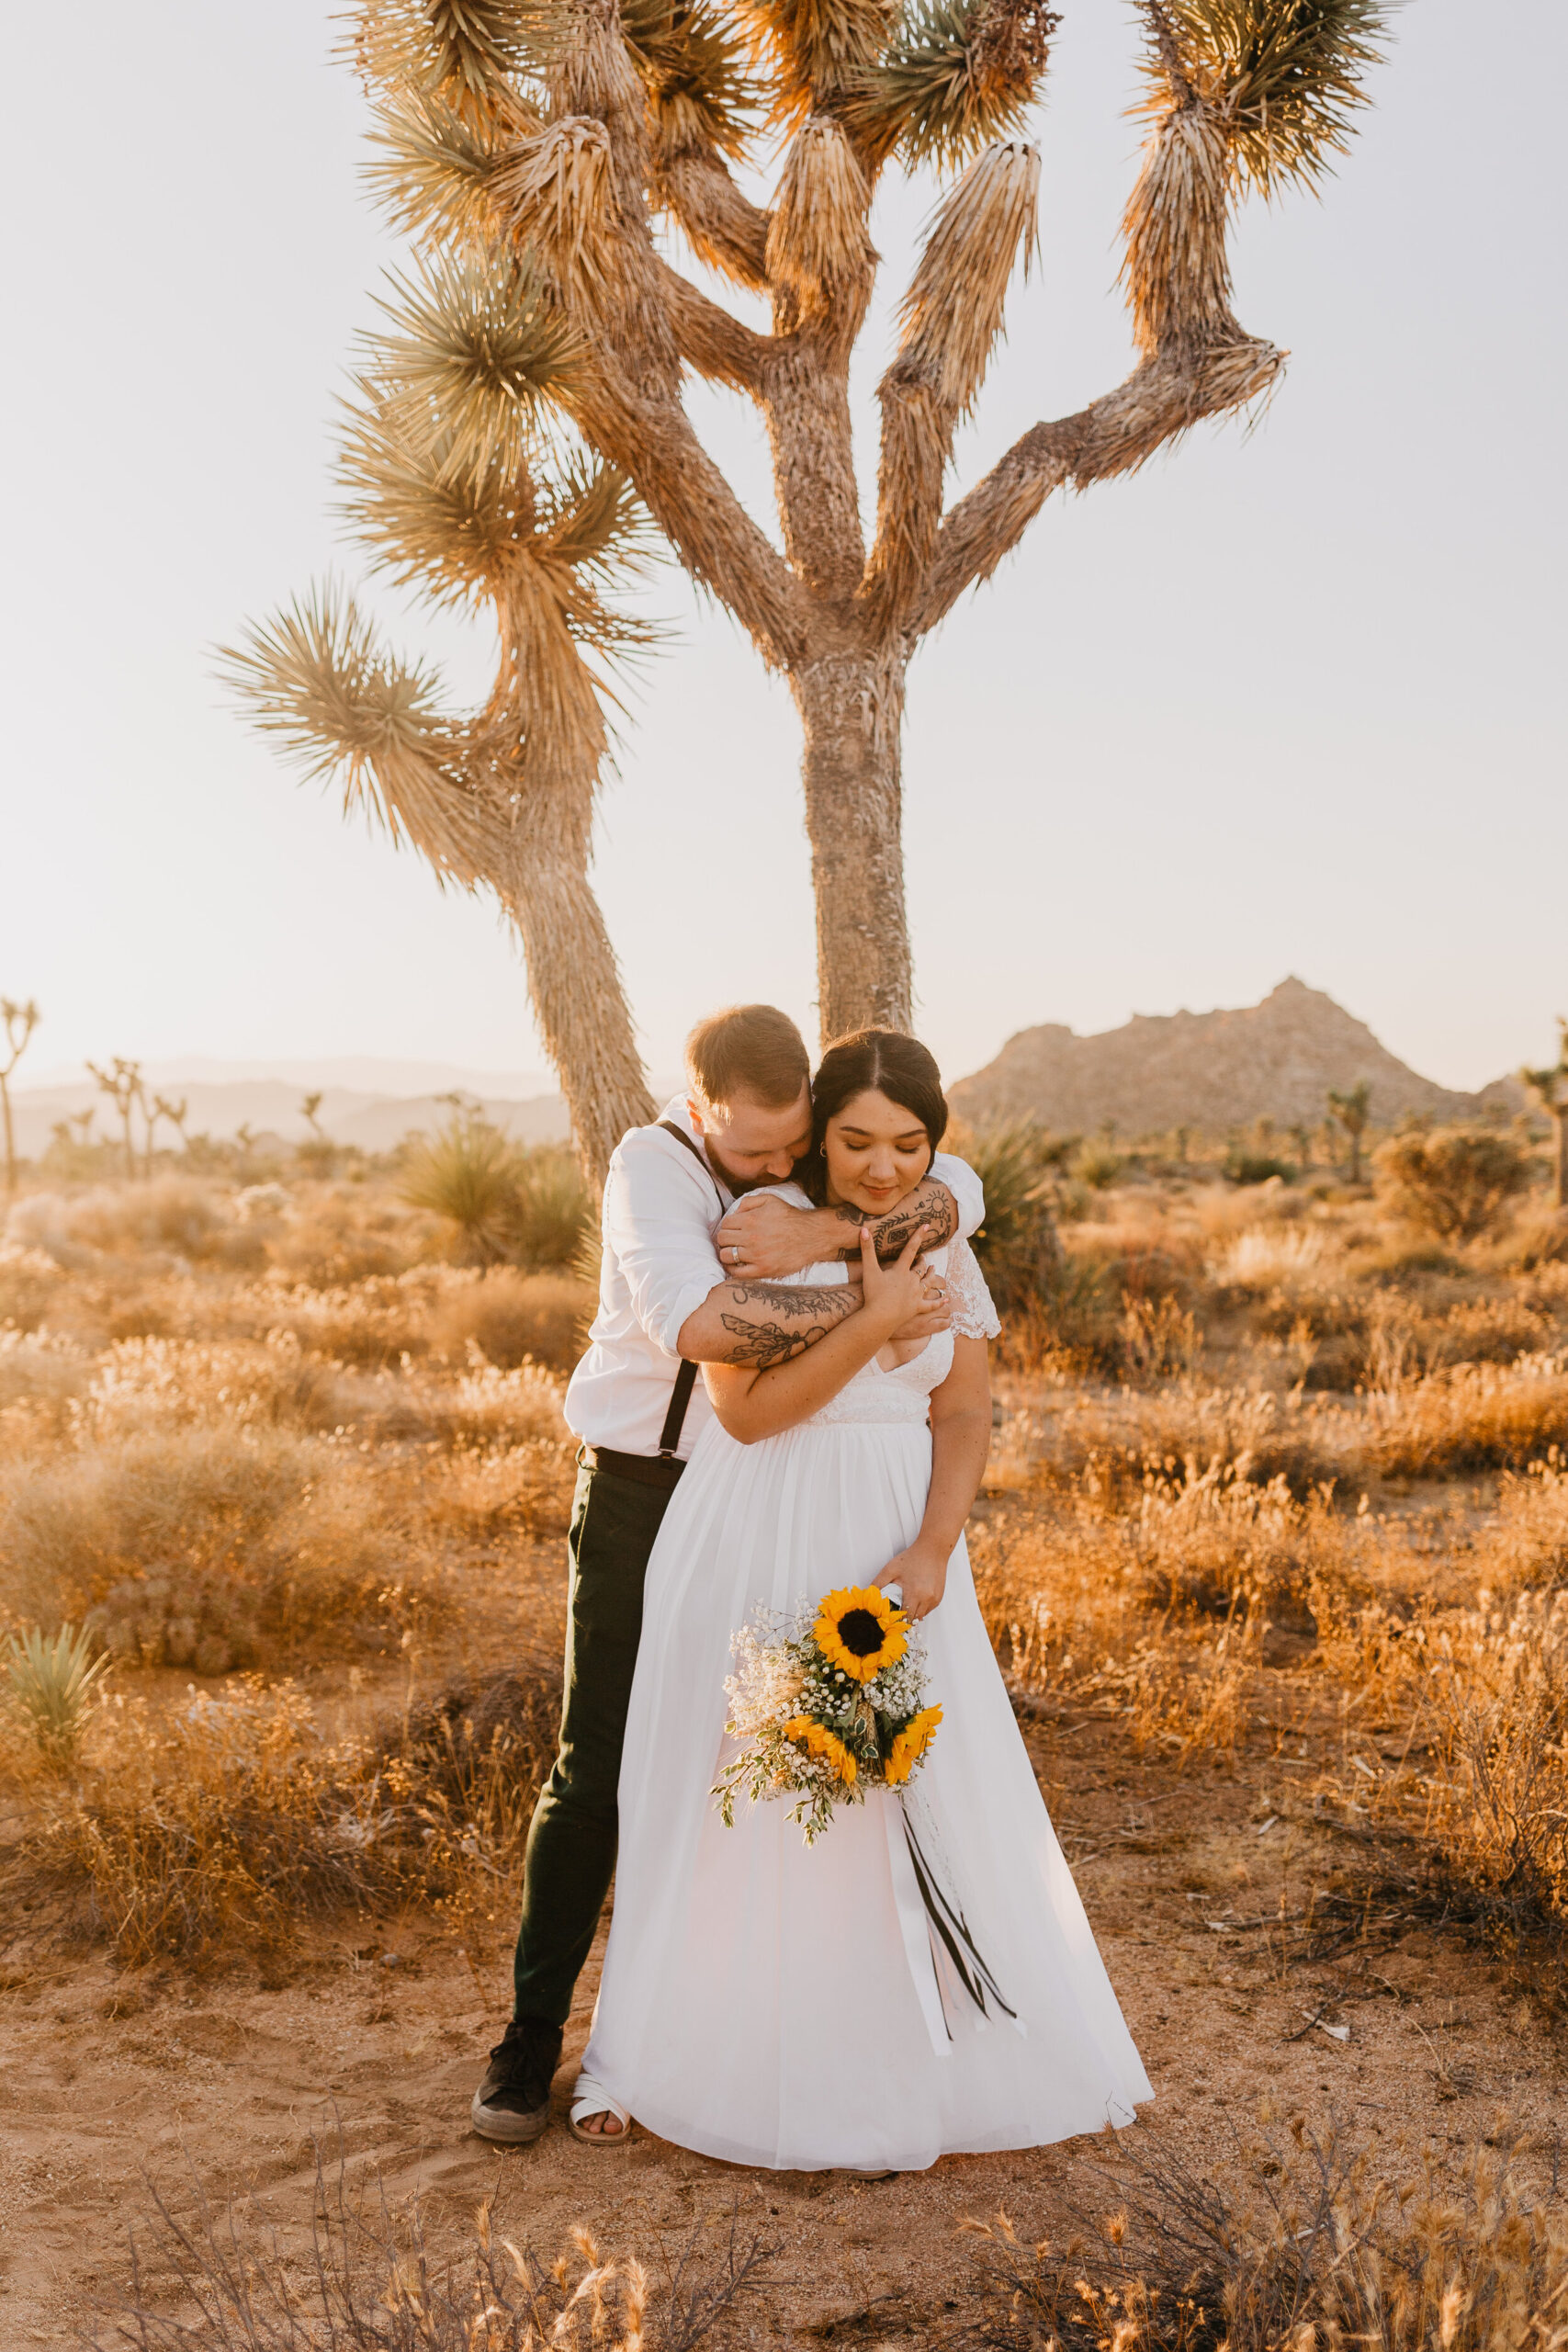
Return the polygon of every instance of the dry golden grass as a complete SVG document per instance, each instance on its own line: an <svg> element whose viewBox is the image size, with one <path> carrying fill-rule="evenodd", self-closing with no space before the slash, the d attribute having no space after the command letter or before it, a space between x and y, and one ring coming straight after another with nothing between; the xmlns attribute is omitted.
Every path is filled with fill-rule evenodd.
<svg viewBox="0 0 1568 2352"><path fill-rule="evenodd" d="M1457 2165L1429 2147L1397 2170L1357 2134L1333 2128L1318 2134L1297 2117L1282 2131L1267 2113L1262 2129L1238 2135L1234 2152L1197 2170L1159 2148L1119 2153L1102 2175L1106 2211L1093 2227L1067 2243L1027 2242L1006 2213L969 2224L976 2281L988 2323L981 2340L999 2347L1094 2347L1096 2352L1189 2352L1220 2342L1239 2352L1357 2345L1385 2352L1517 2352L1562 2345L1568 2320L1568 2228L1516 2178L1506 2153L1480 2146Z"/></svg>
<svg viewBox="0 0 1568 2352"><path fill-rule="evenodd" d="M998 1359L1003 1419L973 1548L982 1601L1019 1706L1029 1714L1084 1707L1122 1726L1131 1747L1184 1771L1234 1762L1255 1729L1266 1665L1284 1643L1347 1724L1344 1766L1322 1794L1412 1883L1432 1883L1512 1951L1554 1950L1568 1926L1562 1841L1562 1605L1568 1568L1568 1266L1544 1247L1540 1219L1441 1256L1414 1252L1365 1196L1315 1203L1295 1189L1121 1182L1041 1260L1045 1293L1012 1317ZM328 1831L384 1797L400 1772L428 1793L431 1763L408 1761L404 1726L333 1731L303 1684L266 1685L334 1657L451 1655L466 1621L463 1578L565 1527L573 1475L559 1393L592 1295L571 1276L441 1264L383 1187L306 1183L246 1196L184 1183L23 1198L22 1234L0 1258L0 1625L85 1622L114 1659L113 1705L96 1710L74 1793L50 1782L61 1870L91 1891L90 1914L130 1951L204 1951L222 1936L183 1890L181 1854L206 1853L217 1912L276 1924L292 1904L457 1902L460 1871L410 1873L406 1826L334 1849ZM482 1774L447 1783L433 1827L457 1854L494 1799ZM162 1666L200 1686L172 1702L138 1675ZM1354 1727L1397 1725L1398 1771ZM13 1725L6 1770L36 1781ZM548 1745L536 1724L516 1793Z"/></svg>

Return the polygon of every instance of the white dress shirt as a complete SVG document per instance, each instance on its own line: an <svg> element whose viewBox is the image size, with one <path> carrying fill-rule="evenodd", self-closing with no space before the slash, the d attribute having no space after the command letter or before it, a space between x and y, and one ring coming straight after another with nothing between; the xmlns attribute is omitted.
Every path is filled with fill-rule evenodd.
<svg viewBox="0 0 1568 2352"><path fill-rule="evenodd" d="M707 1162L656 1125L628 1130L612 1157L603 1195L601 1296L587 1351L571 1377L565 1401L565 1419L581 1442L629 1453L655 1455L679 1365L677 1338L685 1321L727 1276L713 1242L714 1230L733 1204L733 1195ZM985 1217L981 1181L964 1160L938 1152L930 1170L954 1194L962 1235L973 1235ZM700 1377L690 1398L677 1451L686 1459L713 1410ZM676 1097L661 1114L703 1150L683 1097Z"/></svg>

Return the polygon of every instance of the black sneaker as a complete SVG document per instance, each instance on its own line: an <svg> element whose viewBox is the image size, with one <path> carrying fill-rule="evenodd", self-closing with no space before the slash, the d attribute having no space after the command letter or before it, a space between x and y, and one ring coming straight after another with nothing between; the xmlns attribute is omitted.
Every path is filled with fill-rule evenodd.
<svg viewBox="0 0 1568 2352"><path fill-rule="evenodd" d="M538 2018L511 2022L501 2042L490 2052L491 2063L470 2105L471 2126L476 2132L492 2142L513 2145L530 2143L543 2132L548 2121L551 2084L562 2048L562 2029Z"/></svg>

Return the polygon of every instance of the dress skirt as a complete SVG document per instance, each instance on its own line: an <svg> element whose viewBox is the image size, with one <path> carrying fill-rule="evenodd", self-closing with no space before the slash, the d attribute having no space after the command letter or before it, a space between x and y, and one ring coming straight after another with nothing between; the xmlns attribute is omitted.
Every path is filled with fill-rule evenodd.
<svg viewBox="0 0 1568 2352"><path fill-rule="evenodd" d="M667 1510L650 1561L619 1790L620 1839L614 1915L586 2067L652 2132L710 2156L761 2168L924 2168L945 2152L1021 2149L1125 2123L1151 2092L1042 1799L981 1618L964 1543L953 1553L942 1604L924 1622L929 1697L945 1715L915 1787L940 1838L969 1925L1018 2023L955 2007L952 2041L939 2056L900 1920L886 1791L841 1809L810 1849L783 1803L741 1804L726 1829L709 1791L735 1746L724 1734L730 1638L760 1605L786 1613L837 1587L873 1580L918 1533L929 1489L931 1438L922 1419L815 1420L747 1448L710 1423Z"/></svg>

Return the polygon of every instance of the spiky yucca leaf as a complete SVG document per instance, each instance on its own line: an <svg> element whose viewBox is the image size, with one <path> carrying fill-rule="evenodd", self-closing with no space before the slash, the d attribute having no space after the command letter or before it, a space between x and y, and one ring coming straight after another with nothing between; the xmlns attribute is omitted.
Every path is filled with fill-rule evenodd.
<svg viewBox="0 0 1568 2352"><path fill-rule="evenodd" d="M470 888L483 876L490 824L462 774L462 730L436 707L436 676L421 665L411 668L383 650L373 624L344 592L329 582L251 630L239 647L220 649L220 671L260 729L282 738L286 756L310 779L336 775L342 782L345 812L359 808L383 825L395 841L407 838L428 857L439 876Z"/></svg>
<svg viewBox="0 0 1568 2352"><path fill-rule="evenodd" d="M536 528L541 544L557 560L570 565L579 576L605 584L619 584L642 571L659 543L659 536L626 474L584 450L566 453L538 484Z"/></svg>
<svg viewBox="0 0 1568 2352"><path fill-rule="evenodd" d="M614 199L609 134L604 122L590 115L561 119L514 150L495 174L493 184L502 220L521 247L534 247L561 289L592 298L605 291L613 266L610 248Z"/></svg>
<svg viewBox="0 0 1568 2352"><path fill-rule="evenodd" d="M825 312L839 295L858 285L867 288L876 257L866 228L871 192L847 137L831 116L809 116L793 140L772 213L766 252L770 278L793 291L803 317Z"/></svg>
<svg viewBox="0 0 1568 2352"><path fill-rule="evenodd" d="M365 378L384 389L401 436L419 457L433 460L443 481L466 473L476 481L513 476L521 468L545 407L581 380L585 357L581 338L525 257L513 265L438 254L420 260L412 279L389 274L392 300L377 298L389 330L360 337Z"/></svg>
<svg viewBox="0 0 1568 2352"><path fill-rule="evenodd" d="M1237 180L1269 196L1291 179L1312 185L1329 168L1328 157L1348 148L1355 111L1369 103L1362 77L1384 57L1392 28L1392 0L1157 0L1191 89L1223 116L1230 143L1231 167ZM1170 80L1156 28L1145 67L1162 91ZM1158 94L1150 102L1156 109L1166 101Z"/></svg>
<svg viewBox="0 0 1568 2352"><path fill-rule="evenodd" d="M440 97L411 92L387 98L376 110L370 139L372 156L364 175L382 210L397 229L426 243L485 251L493 237L495 201L491 178L507 146L470 125Z"/></svg>
<svg viewBox="0 0 1568 2352"><path fill-rule="evenodd" d="M1014 141L991 147L973 164L940 207L899 313L903 329L897 368L930 384L943 406L962 414L980 389L996 338L1003 333L1006 290L1021 251L1026 276L1034 255L1040 159L1036 148Z"/></svg>
<svg viewBox="0 0 1568 2352"><path fill-rule="evenodd" d="M895 11L895 0L737 0L737 12L748 36L758 70L769 77L774 91L772 120L787 123L801 121L818 105L837 103L874 66L884 50Z"/></svg>
<svg viewBox="0 0 1568 2352"><path fill-rule="evenodd" d="M748 51L731 18L705 0L622 0L620 23L647 86L657 141L662 158L709 149L734 161L741 159L772 96L751 69Z"/></svg>
<svg viewBox="0 0 1568 2352"><path fill-rule="evenodd" d="M366 0L357 22L355 44L355 57L367 78L395 89L441 96L468 122L511 119L518 78L536 74L550 35L548 0Z"/></svg>
<svg viewBox="0 0 1568 2352"><path fill-rule="evenodd" d="M972 158L987 145L1018 133L1047 67L1049 37L1060 18L1038 0L917 0L901 21L883 57L855 81L842 110L846 125L878 164L896 151L909 167L928 163L948 169Z"/></svg>
<svg viewBox="0 0 1568 2352"><path fill-rule="evenodd" d="M377 379L364 378L358 385L358 401L348 405L348 422L341 447L339 474L349 494L341 511L383 570L401 584L417 584L437 603L466 609L498 593L534 530L534 487L527 469L509 469L493 458L487 466L458 463L452 440L439 429L411 432L406 404Z"/></svg>

